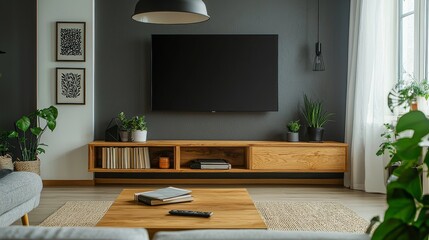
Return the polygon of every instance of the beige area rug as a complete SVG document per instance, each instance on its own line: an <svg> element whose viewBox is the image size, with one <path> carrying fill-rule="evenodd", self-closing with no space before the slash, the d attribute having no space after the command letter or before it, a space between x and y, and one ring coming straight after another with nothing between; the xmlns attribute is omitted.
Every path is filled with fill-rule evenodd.
<svg viewBox="0 0 429 240"><path fill-rule="evenodd" d="M104 215L112 204L114 201L68 201L60 208L43 221L39 226L45 226L50 227L54 226L87 227L91 227L96 225Z"/></svg>
<svg viewBox="0 0 429 240"><path fill-rule="evenodd" d="M349 232L360 233L364 233L369 224L366 220L359 216L352 210L337 202L299 202L277 201L258 201L254 203L264 220L269 230L309 231Z"/></svg>
<svg viewBox="0 0 429 240"><path fill-rule="evenodd" d="M335 202L300 202L278 201L256 201L255 205L263 218L269 230L309 231L353 232L360 233L364 233L369 223L350 209L339 203ZM104 215L113 202L111 201L69 201L59 209L42 222L39 226L95 226Z"/></svg>

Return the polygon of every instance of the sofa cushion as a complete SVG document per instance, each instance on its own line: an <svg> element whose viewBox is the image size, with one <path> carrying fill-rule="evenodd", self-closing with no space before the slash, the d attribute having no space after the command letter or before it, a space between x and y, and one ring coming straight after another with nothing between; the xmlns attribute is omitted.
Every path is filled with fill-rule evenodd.
<svg viewBox="0 0 429 240"><path fill-rule="evenodd" d="M14 172L0 179L0 215L27 201L31 199L35 196L40 194L42 189L42 181L39 175L29 172Z"/></svg>
<svg viewBox="0 0 429 240"><path fill-rule="evenodd" d="M29 240L33 239L44 240L72 240L70 239L77 240L149 240L149 239L146 229L128 228L114 228L96 227L92 228L86 227L32 227L12 226L10 227L6 227L0 228L0 240L6 239L11 240L19 240L24 239Z"/></svg>
<svg viewBox="0 0 429 240"><path fill-rule="evenodd" d="M0 169L0 179L4 177L12 172L12 170L8 169Z"/></svg>
<svg viewBox="0 0 429 240"><path fill-rule="evenodd" d="M370 236L365 234L348 233L330 232L315 232L293 231L282 231L260 230L197 230L181 231L159 232L155 234L153 240L269 240L340 240L370 240Z"/></svg>

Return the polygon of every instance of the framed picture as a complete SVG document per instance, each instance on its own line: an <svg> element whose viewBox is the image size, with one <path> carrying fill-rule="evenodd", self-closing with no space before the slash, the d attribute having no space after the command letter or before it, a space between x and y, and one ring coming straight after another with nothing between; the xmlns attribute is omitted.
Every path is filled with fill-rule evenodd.
<svg viewBox="0 0 429 240"><path fill-rule="evenodd" d="M86 22L56 22L56 61L76 61L85 62L85 55L86 51L85 47L86 37Z"/></svg>
<svg viewBox="0 0 429 240"><path fill-rule="evenodd" d="M85 103L86 92L85 77L85 68L56 68L56 104L77 104L84 105Z"/></svg>

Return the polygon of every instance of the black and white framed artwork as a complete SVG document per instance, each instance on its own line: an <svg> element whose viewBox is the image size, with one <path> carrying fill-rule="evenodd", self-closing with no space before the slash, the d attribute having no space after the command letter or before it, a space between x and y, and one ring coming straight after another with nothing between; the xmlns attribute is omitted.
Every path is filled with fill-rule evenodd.
<svg viewBox="0 0 429 240"><path fill-rule="evenodd" d="M85 56L86 22L56 22L56 61L76 61L85 62Z"/></svg>
<svg viewBox="0 0 429 240"><path fill-rule="evenodd" d="M86 88L85 85L85 68L56 68L56 104L77 104L84 105L85 103Z"/></svg>

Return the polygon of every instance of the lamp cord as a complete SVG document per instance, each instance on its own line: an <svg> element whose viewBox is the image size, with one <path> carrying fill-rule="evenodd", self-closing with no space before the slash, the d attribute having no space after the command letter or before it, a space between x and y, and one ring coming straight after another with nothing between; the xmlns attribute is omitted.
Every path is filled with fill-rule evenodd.
<svg viewBox="0 0 429 240"><path fill-rule="evenodd" d="M317 14L318 18L318 22L317 35L317 41L320 42L319 39L319 26L320 24L319 13L320 15L319 11L320 13L319 6L320 0L318 0L318 16Z"/></svg>

